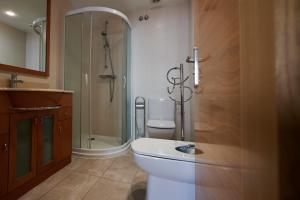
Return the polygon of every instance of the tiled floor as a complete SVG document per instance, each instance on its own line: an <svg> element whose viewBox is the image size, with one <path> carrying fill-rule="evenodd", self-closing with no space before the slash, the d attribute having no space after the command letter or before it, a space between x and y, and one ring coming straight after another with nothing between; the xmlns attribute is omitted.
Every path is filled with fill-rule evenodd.
<svg viewBox="0 0 300 200"><path fill-rule="evenodd" d="M77 200L81 199L86 200L145 200L147 178L147 174L138 167L134 162L131 153L126 153L128 154L119 157L106 159L91 159L73 158L72 163L61 170L37 186L20 198L22 200L35 200L39 199L44 200Z"/></svg>

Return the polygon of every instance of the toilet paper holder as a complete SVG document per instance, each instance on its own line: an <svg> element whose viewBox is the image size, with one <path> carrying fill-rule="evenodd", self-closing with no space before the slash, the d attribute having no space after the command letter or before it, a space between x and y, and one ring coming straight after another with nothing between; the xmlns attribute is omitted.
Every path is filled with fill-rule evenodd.
<svg viewBox="0 0 300 200"><path fill-rule="evenodd" d="M135 136L136 140L138 138L145 137L146 117L146 101L144 97L139 96L135 98ZM139 123L138 116L141 111L142 115L141 113L142 116L142 123ZM140 124L141 126L138 125Z"/></svg>

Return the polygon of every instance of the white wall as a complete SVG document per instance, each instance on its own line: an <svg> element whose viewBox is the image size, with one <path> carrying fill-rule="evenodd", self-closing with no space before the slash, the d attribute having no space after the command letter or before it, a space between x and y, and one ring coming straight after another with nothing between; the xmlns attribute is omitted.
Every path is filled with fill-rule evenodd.
<svg viewBox="0 0 300 200"><path fill-rule="evenodd" d="M183 3L176 5L160 7L151 9L133 12L129 13L129 18L132 24L132 64L133 76L132 80L133 84L133 97L142 96L147 99L152 98L168 98L168 94L166 89L169 85L166 79L166 73L171 68L177 66L182 62L185 66L185 74L189 75L191 67L185 63L186 57L190 54L191 48L191 33L190 10L190 6L189 1L182 1ZM186 105L186 130L187 136L190 132L190 106L188 102ZM143 16L147 14L150 18L146 21L139 21L138 18L141 14ZM177 127L180 128L180 121L177 120ZM180 113L177 111L177 119L179 119Z"/></svg>
<svg viewBox="0 0 300 200"><path fill-rule="evenodd" d="M26 40L26 33L15 28L0 21L0 63L5 64L23 67L25 64L25 60Z"/></svg>

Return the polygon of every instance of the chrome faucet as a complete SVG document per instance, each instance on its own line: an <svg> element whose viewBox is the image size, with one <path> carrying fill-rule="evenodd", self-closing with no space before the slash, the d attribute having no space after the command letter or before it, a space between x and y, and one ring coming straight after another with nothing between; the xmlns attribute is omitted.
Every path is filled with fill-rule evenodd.
<svg viewBox="0 0 300 200"><path fill-rule="evenodd" d="M10 86L12 88L16 88L17 87L17 83L24 83L24 81L22 80L18 80L17 75L18 74L13 73L12 75L11 73Z"/></svg>

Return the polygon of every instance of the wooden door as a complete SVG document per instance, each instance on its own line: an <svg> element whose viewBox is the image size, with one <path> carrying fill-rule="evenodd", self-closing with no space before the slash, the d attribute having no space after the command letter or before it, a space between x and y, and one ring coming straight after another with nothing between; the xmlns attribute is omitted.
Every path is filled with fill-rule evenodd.
<svg viewBox="0 0 300 200"><path fill-rule="evenodd" d="M243 150L243 165L245 169L243 172L243 199L247 200L284 199L300 199L300 195L299 190L300 186L299 182L300 176L299 172L300 154L300 131L299 127L300 119L300 30L300 0L270 0L266 1L258 0L243 0L240 7L241 23L241 59L242 101L241 106L243 111L241 116L242 122Z"/></svg>
<svg viewBox="0 0 300 200"><path fill-rule="evenodd" d="M199 0L193 0L194 30L194 46L199 48L199 57L211 56L206 62L200 63L200 81L199 86L195 89L194 102L194 123L195 136L199 142L239 146L241 145L240 130L240 89L239 34L239 0L217 0L213 1Z"/></svg>
<svg viewBox="0 0 300 200"><path fill-rule="evenodd" d="M58 140L60 140L60 137L59 139L57 134L58 124L58 111L54 110L49 110L47 111L40 111L38 114L39 121L38 134L38 158L37 163L38 169L38 173L41 173L47 170L52 167L55 163L57 159L57 151L55 150L57 146Z"/></svg>
<svg viewBox="0 0 300 200"><path fill-rule="evenodd" d="M36 165L37 139L38 123L38 119L35 112L24 112L20 113L12 114L10 118L10 134L9 157L9 184L8 189L10 191L23 184L36 176Z"/></svg>
<svg viewBox="0 0 300 200"><path fill-rule="evenodd" d="M212 1L202 0L193 0L192 3L194 23L194 46L199 48L199 57L205 58L209 56L207 61L200 63L200 79L199 86L195 90L193 101L194 129L194 137L197 143L203 143L223 145L224 150L237 149L233 155L229 155L228 160L233 160L230 156L234 158L239 157L241 144L240 123L240 73L239 18L239 0L216 0ZM226 170L216 167L205 167L196 164L196 199L206 200L215 199L240 199L241 195L241 177L239 168ZM220 156L225 152L219 152L215 150L216 157ZM201 144L197 147L201 150Z"/></svg>
<svg viewBox="0 0 300 200"><path fill-rule="evenodd" d="M8 155L9 141L8 134L0 134L0 178L0 197L5 194L7 193L8 181Z"/></svg>

